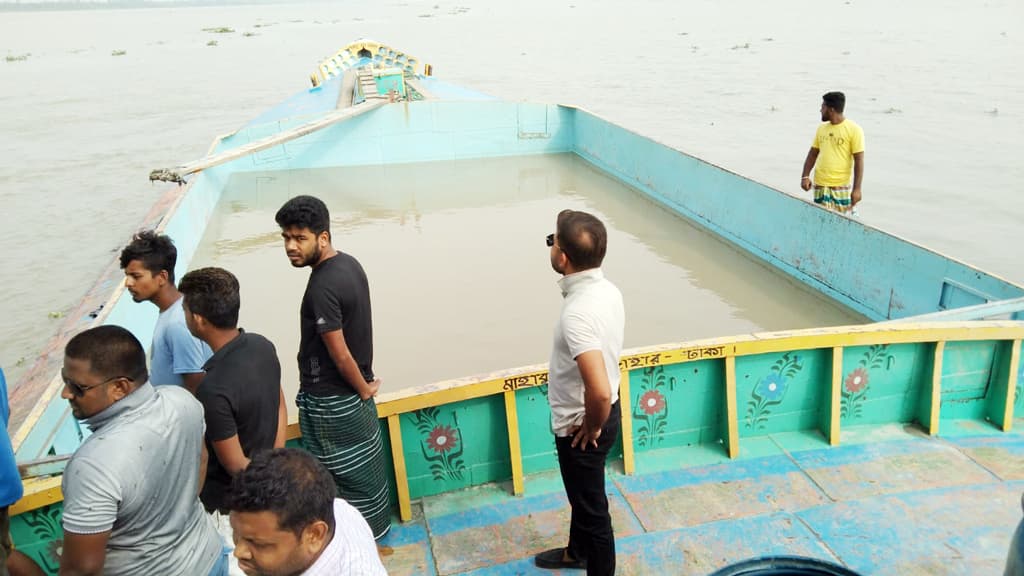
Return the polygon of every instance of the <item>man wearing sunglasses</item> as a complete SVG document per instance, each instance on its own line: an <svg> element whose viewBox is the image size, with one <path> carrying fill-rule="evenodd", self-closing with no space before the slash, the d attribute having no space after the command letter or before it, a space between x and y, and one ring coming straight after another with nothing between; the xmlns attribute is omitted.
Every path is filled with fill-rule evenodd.
<svg viewBox="0 0 1024 576"><path fill-rule="evenodd" d="M624 340L624 308L621 292L605 278L600 267L606 252L607 234L603 222L588 213L564 209L557 217L555 233L546 237L552 269L563 276L558 283L564 299L556 329L549 367L548 396L560 470L571 509L571 521L567 546L542 552L534 558L539 568L556 569L586 568L588 576L615 574L615 546L605 487L605 463L608 452L618 436L620 416L618 397L620 374L618 366Z"/></svg>
<svg viewBox="0 0 1024 576"><path fill-rule="evenodd" d="M205 460L202 405L185 389L174 385L156 388L148 382L145 352L136 337L120 326L104 325L81 332L67 343L61 375L65 384L61 396L68 401L75 417L84 421L93 434L84 440L68 463L62 479L64 535L60 574L156 575L227 575L227 550L199 500L201 460Z"/></svg>

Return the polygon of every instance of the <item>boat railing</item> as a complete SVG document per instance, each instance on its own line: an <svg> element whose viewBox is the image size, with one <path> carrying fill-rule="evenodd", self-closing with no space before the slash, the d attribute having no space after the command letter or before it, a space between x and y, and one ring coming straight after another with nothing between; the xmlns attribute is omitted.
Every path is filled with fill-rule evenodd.
<svg viewBox="0 0 1024 576"><path fill-rule="evenodd" d="M624 474L636 472L638 454L669 446L703 445L727 458L738 458L744 440L779 432L810 432L826 447L840 444L842 424L917 423L927 434L938 434L942 420L981 420L994 432L1010 430L1024 380L1020 359L1024 322L1008 321L946 322L886 323L752 334L626 350L620 362L621 463ZM411 520L413 499L479 484L511 480L513 495L525 494L525 475L556 466L546 404L547 365L535 365L481 376L443 382L379 395L376 405L390 448L400 519ZM26 496L11 508L14 515L61 501L59 476L25 479ZM863 403L869 375L873 382L891 381L892 390ZM457 465L454 446L489 454L468 466ZM65 460L56 459L27 466L27 470L56 475ZM297 423L289 425L289 440L301 440ZM850 420L863 412L878 414L863 421ZM671 419L666 406L676 408ZM452 436L442 440L437 430Z"/></svg>

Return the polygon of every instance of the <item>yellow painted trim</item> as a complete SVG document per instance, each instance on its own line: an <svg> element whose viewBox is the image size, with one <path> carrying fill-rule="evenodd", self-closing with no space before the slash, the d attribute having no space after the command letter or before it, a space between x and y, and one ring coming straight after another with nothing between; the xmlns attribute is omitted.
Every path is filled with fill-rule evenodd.
<svg viewBox="0 0 1024 576"><path fill-rule="evenodd" d="M399 415L388 416L388 425L395 476L397 494L399 503L399 515L402 522L407 522L412 519L411 502L403 449Z"/></svg>
<svg viewBox="0 0 1024 576"><path fill-rule="evenodd" d="M619 399L621 412L620 425L622 439L623 461L623 469L625 474L630 475L635 474L635 458L633 440L631 405L631 397L629 377L629 369L622 369L620 373Z"/></svg>
<svg viewBox="0 0 1024 576"><path fill-rule="evenodd" d="M739 433L737 407L736 386L736 361L734 356L729 356L725 358L725 389L727 416L728 438L728 457L735 458L739 456Z"/></svg>
<svg viewBox="0 0 1024 576"><path fill-rule="evenodd" d="M513 391L505 391L504 395L508 435L509 446L513 483L513 494L518 496L524 494L525 490L524 485L524 477L517 410L515 392Z"/></svg>
<svg viewBox="0 0 1024 576"><path fill-rule="evenodd" d="M1016 399L1015 395L1018 382L1018 377L1020 362L1020 357L1021 339L1011 341L1012 347L1009 368L1006 403L1002 427L1001 428L1004 432L1008 432L1012 429L1014 408Z"/></svg>
<svg viewBox="0 0 1024 576"><path fill-rule="evenodd" d="M301 438L301 430L299 426L298 422L287 424L286 433L286 441L294 440Z"/></svg>
<svg viewBox="0 0 1024 576"><path fill-rule="evenodd" d="M63 500L61 485L61 477L48 477L48 478L28 480L24 481L24 496L9 508L10 516L21 514L59 502Z"/></svg>
<svg viewBox="0 0 1024 576"><path fill-rule="evenodd" d="M931 402L931 409L929 421L929 435L935 435L939 432L941 401L941 385L943 361L945 341L938 341L936 345L934 356L932 375Z"/></svg>
<svg viewBox="0 0 1024 576"><path fill-rule="evenodd" d="M841 433L840 429L841 409L841 393L843 382L843 347L837 346L832 348L832 373L830 395L830 424L828 434L829 445L836 446L840 444Z"/></svg>
<svg viewBox="0 0 1024 576"><path fill-rule="evenodd" d="M973 321L850 326L745 335L629 350L622 357L619 366L628 369L692 362L709 359L825 348L946 341L1009 340L1024 338L1024 323L1008 321ZM510 390L541 385L547 382L547 373L542 365L525 368L484 375L476 379L459 379L381 395L377 403L379 416L383 417L461 401L495 395Z"/></svg>

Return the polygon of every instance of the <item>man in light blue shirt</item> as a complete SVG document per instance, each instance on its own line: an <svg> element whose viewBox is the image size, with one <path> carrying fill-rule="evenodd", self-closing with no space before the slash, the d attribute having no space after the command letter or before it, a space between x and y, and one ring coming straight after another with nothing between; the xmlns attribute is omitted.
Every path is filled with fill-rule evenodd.
<svg viewBox="0 0 1024 576"><path fill-rule="evenodd" d="M182 306L182 297L175 285L174 271L177 255L176 249L170 237L148 230L137 233L120 255L120 265L126 276L125 285L135 302L151 301L160 311L153 337L150 362L150 382L154 385L173 385L184 386L195 395L204 374L203 367L212 354L210 347L197 339L188 331Z"/></svg>

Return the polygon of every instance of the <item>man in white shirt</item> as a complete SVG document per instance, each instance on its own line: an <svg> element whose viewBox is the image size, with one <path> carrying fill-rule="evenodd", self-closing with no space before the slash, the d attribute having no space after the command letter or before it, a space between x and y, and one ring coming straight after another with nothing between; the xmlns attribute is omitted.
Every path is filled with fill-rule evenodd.
<svg viewBox="0 0 1024 576"><path fill-rule="evenodd" d="M605 460L619 433L620 413L618 398L620 375L618 365L624 338L624 308L621 293L603 274L600 268L606 252L607 232L602 222L591 214L564 209L557 217L556 232L547 237L552 268L564 276L558 281L565 301L556 327L549 369L548 396L561 474L572 512L568 546L539 553L534 560L538 567L552 569L586 568L588 576L615 574L615 546L605 487Z"/></svg>
<svg viewBox="0 0 1024 576"><path fill-rule="evenodd" d="M297 449L282 448L257 453L246 468L235 476L228 502L235 546L234 554L242 570L250 576L386 576L370 527L359 511L343 500L335 498L336 489L332 475L310 454Z"/></svg>

